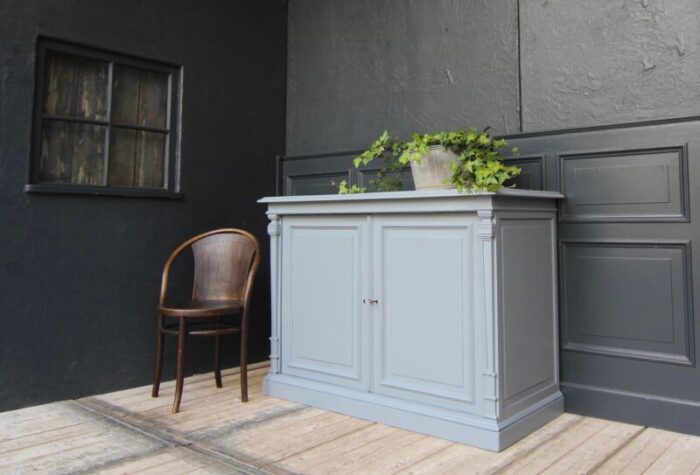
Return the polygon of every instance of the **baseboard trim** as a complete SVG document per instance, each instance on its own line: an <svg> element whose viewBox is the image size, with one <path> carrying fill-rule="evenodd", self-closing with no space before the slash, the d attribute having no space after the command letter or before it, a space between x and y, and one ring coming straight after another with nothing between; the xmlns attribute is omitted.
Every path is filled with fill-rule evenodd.
<svg viewBox="0 0 700 475"><path fill-rule="evenodd" d="M696 435L700 435L700 402L619 390L603 387L573 383L562 382L561 386L565 399L565 410L572 413L618 421L633 424L653 427Z"/></svg>

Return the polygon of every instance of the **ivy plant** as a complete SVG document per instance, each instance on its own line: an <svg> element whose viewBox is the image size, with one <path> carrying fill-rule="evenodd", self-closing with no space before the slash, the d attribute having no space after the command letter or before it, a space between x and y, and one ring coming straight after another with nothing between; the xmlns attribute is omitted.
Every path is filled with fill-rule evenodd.
<svg viewBox="0 0 700 475"><path fill-rule="evenodd" d="M522 170L516 166L508 166L503 163L503 155L501 150L508 145L506 139L495 139L486 131L479 132L471 128L467 133L468 141L465 147L460 151L458 161L452 164L452 174L450 181L459 192L466 191L483 191L492 192L501 189L507 181L519 175ZM510 150L514 154L518 152L517 146Z"/></svg>
<svg viewBox="0 0 700 475"><path fill-rule="evenodd" d="M349 194L364 193L366 190L366 188L358 186L359 185L354 184L350 186L346 180L342 180L337 185L339 190L337 194ZM331 183L335 186L335 181Z"/></svg>
<svg viewBox="0 0 700 475"><path fill-rule="evenodd" d="M481 131L474 128L464 130L448 131L412 135L410 140L404 141L392 136L386 131L365 151L353 160L356 169L367 165L376 159L383 158L383 166L378 173L376 178L369 182L380 191L391 191L400 190L402 186L400 176L406 169L406 165L413 161L419 163L430 151L430 146L441 146L456 153L460 158L452 166L452 175L449 181L460 191L495 191L503 187L506 182L521 173L519 167L504 165L502 149L508 145L505 139L494 139L488 132L488 128ZM342 182L339 185L339 194L360 193L366 190L355 185L350 187ZM517 148L511 148L512 153L517 153Z"/></svg>

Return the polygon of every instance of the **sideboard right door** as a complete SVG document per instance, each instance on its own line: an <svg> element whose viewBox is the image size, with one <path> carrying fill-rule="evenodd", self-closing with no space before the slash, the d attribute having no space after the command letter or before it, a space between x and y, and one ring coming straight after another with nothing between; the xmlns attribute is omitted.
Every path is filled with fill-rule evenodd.
<svg viewBox="0 0 700 475"><path fill-rule="evenodd" d="M282 349L281 360L283 373L323 382L364 390L369 388L369 358L367 312L362 300L367 291L368 260L369 254L367 217L355 216L285 216L283 220L282 239L282 300L281 329Z"/></svg>
<svg viewBox="0 0 700 475"><path fill-rule="evenodd" d="M402 216L376 216L373 227L373 290L377 303L372 306L374 343L373 360L373 392L450 409L475 412L479 403L479 379L475 377L481 353L475 344L474 293L472 267L476 265L481 268L474 258L473 242L476 218L469 215L422 214Z"/></svg>

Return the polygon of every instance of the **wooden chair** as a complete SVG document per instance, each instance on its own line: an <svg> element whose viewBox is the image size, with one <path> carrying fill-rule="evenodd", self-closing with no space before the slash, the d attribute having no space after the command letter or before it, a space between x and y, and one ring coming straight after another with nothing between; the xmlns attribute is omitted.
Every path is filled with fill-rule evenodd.
<svg viewBox="0 0 700 475"><path fill-rule="evenodd" d="M213 230L196 236L181 244L170 256L163 269L158 316L156 361L152 397L157 397L160 385L165 335L178 336L176 386L172 413L178 413L182 395L184 372L186 336L214 336L214 367L216 386L222 388L220 365L221 356L220 340L222 335L240 333L240 373L242 402L248 402L247 381L247 345L249 322L249 307L254 278L260 262L260 247L256 238L247 231L231 228ZM189 247L194 254L194 279L191 299L177 300L167 299L169 276L172 262ZM237 315L236 323L225 322L222 316Z"/></svg>

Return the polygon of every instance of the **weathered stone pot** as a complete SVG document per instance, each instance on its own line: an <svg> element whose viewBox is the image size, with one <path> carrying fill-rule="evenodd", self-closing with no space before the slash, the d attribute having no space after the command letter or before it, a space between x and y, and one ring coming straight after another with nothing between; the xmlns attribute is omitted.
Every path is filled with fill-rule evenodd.
<svg viewBox="0 0 700 475"><path fill-rule="evenodd" d="M452 151L444 148L443 146L438 145L430 147L430 151L427 155L423 157L420 163L413 161L411 163L411 169L416 190L425 189L450 188L455 188L449 181L452 174L451 163L458 161L458 155Z"/></svg>

